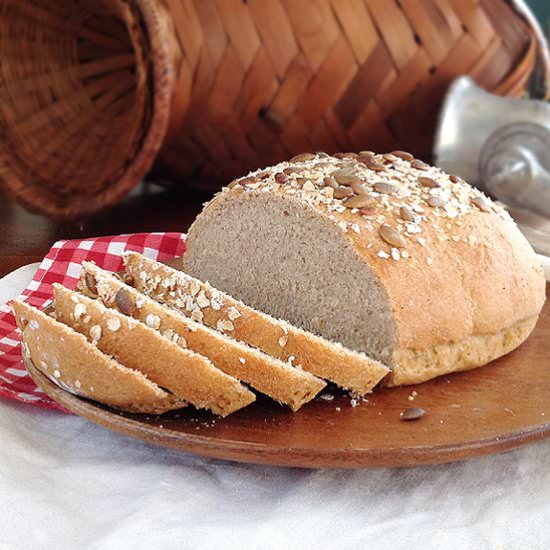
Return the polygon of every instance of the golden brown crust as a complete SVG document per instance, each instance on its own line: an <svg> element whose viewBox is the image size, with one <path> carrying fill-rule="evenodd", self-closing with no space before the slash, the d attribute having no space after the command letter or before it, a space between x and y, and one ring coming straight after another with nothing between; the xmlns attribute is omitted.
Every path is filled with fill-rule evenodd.
<svg viewBox="0 0 550 550"><path fill-rule="evenodd" d="M108 309L99 302L83 295L71 291L59 285L54 285L55 311L58 319L96 343L97 347L102 351L113 356L124 365L145 374L152 381L199 408L207 408L218 414L225 416L255 401L255 396L237 380L214 367L208 359L198 354L182 348L162 336L155 330L114 310Z"/></svg>
<svg viewBox="0 0 550 550"><path fill-rule="evenodd" d="M170 340L185 344L188 348L209 358L216 367L246 383L277 401L289 405L294 412L316 396L326 385L323 381L306 372L292 367L242 343L224 336L216 331L193 321L146 296L135 289L123 283L120 279L90 263L84 261L82 278L80 284L83 291L90 293L87 283L92 282L93 293L108 307L121 309L135 319L146 323L148 319L155 320L155 328Z"/></svg>
<svg viewBox="0 0 550 550"><path fill-rule="evenodd" d="M532 316L496 334L478 335L471 336L455 344L443 344L427 350L416 351L405 349L396 352L396 361L391 373L384 381L384 386L399 386L419 383L452 372L468 370L481 366L512 351L525 341L536 325L539 316Z"/></svg>
<svg viewBox="0 0 550 550"><path fill-rule="evenodd" d="M76 395L97 401L117 409L130 412L159 414L187 406L184 401L166 392L139 372L125 367L101 352L82 335L27 304L19 301L14 301L12 306L17 322L22 334L22 345L24 358L31 361L35 367L48 377L57 385Z"/></svg>
<svg viewBox="0 0 550 550"><path fill-rule="evenodd" d="M245 193L252 196L268 193L295 201L338 227L359 256L377 276L387 293L397 329L394 362L402 368L404 357L416 357L416 381L424 380L428 374L437 375L430 362L436 349L442 347L481 346L476 354L487 362L503 353L496 348L485 354L486 336L514 332L514 326L530 327L530 320L540 314L545 298L545 276L536 255L509 215L479 191L457 178L420 162L391 155L374 155L369 153L357 158L340 158L316 156L306 162L290 161L254 173L233 183L214 198L201 215ZM336 199L326 178L334 180L334 174L344 174L340 188L354 188L369 206L363 209L346 207L347 198ZM459 355L454 366L446 365L442 372L467 368L469 360ZM188 246L194 246L193 225L189 232ZM284 184L276 181L277 174L285 173ZM426 375L422 374L417 361L424 361Z"/></svg>
<svg viewBox="0 0 550 550"><path fill-rule="evenodd" d="M372 390L389 371L387 367L375 360L292 326L249 307L241 302L182 272L148 259L136 253L128 253L125 257L126 270L138 290L173 307L207 325L223 331L232 337L257 348L274 357L300 365L303 369L362 395Z"/></svg>

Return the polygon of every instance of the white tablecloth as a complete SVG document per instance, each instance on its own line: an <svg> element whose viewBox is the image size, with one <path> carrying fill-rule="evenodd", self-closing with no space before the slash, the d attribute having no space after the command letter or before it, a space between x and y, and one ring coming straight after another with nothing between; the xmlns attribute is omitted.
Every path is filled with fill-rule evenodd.
<svg viewBox="0 0 550 550"><path fill-rule="evenodd" d="M548 550L550 546L550 440L507 453L453 464L405 469L331 470L311 470L253 466L207 459L143 444L75 417L0 400L0 550L65 550L248 549L435 549ZM26 270L10 280L0 281L0 296L6 297L23 286L33 270Z"/></svg>

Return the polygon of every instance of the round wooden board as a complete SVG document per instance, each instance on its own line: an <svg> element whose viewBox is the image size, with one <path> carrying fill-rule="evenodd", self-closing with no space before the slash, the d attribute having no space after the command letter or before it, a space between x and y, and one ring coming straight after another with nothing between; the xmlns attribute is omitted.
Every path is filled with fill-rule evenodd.
<svg viewBox="0 0 550 550"><path fill-rule="evenodd" d="M27 367L36 383L53 399L71 411L101 425L148 442L205 456L253 463L312 468L325 467L354 468L380 466L411 466L449 462L509 450L550 436L550 303L547 303L535 330L528 340L517 350L482 368L439 378L421 385L378 390L354 408L348 398L333 388L334 400L328 401L318 398L295 413L261 397L253 405L226 418L218 418L206 412L196 411L192 407L160 416L135 415L117 412L73 395L57 387L30 363ZM408 422L400 420L400 412L411 406L424 408L428 413L419 420ZM417 393L413 402L408 399L414 389Z"/></svg>

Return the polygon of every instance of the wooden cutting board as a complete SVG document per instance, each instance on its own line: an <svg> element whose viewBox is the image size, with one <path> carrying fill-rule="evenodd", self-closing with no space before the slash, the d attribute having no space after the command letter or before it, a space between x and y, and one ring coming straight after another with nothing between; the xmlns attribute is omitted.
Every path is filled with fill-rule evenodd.
<svg viewBox="0 0 550 550"><path fill-rule="evenodd" d="M311 468L332 467L412 466L448 462L509 450L550 436L550 302L547 302L533 334L520 348L482 368L446 376L415 386L378 390L354 408L349 398L334 388L326 392L335 396L330 402L319 397L296 413L261 397L251 406L224 419L190 408L160 416L149 416L120 413L68 393L52 383L30 363L27 367L36 383L52 398L71 411L103 426L151 443L205 456L246 462ZM427 414L418 420L407 422L400 419L400 413L410 407L423 407Z"/></svg>

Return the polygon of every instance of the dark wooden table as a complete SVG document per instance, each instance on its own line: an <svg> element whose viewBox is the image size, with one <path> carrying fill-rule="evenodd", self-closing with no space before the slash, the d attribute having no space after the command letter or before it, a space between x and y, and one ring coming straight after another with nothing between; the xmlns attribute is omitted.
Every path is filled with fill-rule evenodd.
<svg viewBox="0 0 550 550"><path fill-rule="evenodd" d="M80 238L147 231L186 231L210 195L182 190L166 190L153 185L142 185L122 202L118 206L89 218L64 223L54 222L43 217L28 212L16 204L0 190L0 277L23 265L41 260L55 241L62 239Z"/></svg>

